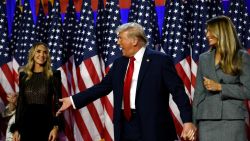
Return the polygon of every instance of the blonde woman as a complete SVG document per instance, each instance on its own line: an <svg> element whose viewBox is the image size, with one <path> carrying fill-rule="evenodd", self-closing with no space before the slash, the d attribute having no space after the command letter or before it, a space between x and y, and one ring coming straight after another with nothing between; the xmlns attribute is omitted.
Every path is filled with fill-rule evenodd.
<svg viewBox="0 0 250 141"><path fill-rule="evenodd" d="M250 55L242 48L233 24L229 18L225 16L219 16L207 21L207 30L206 34L207 40L211 48L208 52L201 54L198 68L195 93L194 95L193 108L193 115L194 121L197 125L198 129L199 141L246 141L245 120L247 113L247 111L243 101L250 98Z"/></svg>
<svg viewBox="0 0 250 141"><path fill-rule="evenodd" d="M12 125L11 130L13 133L13 141L55 141L58 135L58 131L59 125L61 126L59 118L55 116L54 110L56 112L60 105L59 106L58 100L61 96L61 82L60 71L54 72L53 74L51 67L51 62L47 45L43 43L39 42L34 44L32 48L30 49L28 58L28 62L25 66L23 72L20 73L19 80L19 89L20 87L19 96L17 102L16 115L15 124Z"/></svg>

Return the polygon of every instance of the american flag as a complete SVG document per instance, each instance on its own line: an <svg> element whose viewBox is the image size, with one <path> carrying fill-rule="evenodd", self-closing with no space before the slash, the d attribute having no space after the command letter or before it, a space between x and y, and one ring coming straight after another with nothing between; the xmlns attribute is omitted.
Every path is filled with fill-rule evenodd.
<svg viewBox="0 0 250 141"><path fill-rule="evenodd" d="M19 29L16 42L12 44L14 44L14 55L13 66L16 73L17 71L19 66L26 64L28 51L31 47L34 42L36 42L35 25L33 21L33 18L30 5L29 0L25 0L24 2L23 11L20 22L18 29L19 27Z"/></svg>
<svg viewBox="0 0 250 141"><path fill-rule="evenodd" d="M82 9L80 15L80 21L77 34L76 43L74 50L74 63L75 67L73 67L73 79L72 84L73 94L83 91L97 83L99 83L102 78L101 68L100 61L98 54L98 48L96 44L96 37L95 33L94 16L91 7L91 0L87 0L82 2ZM74 115L75 121L74 126L75 140L85 140L87 141L92 140L101 140L103 137L103 130L104 132L103 121L104 117L103 112L103 105L101 99L97 100L78 110L79 111L74 111Z"/></svg>
<svg viewBox="0 0 250 141"><path fill-rule="evenodd" d="M20 24L22 15L21 6L19 6L17 5L15 9L15 14L13 23L12 28L12 33L10 37L10 43L9 45L12 51L11 54L13 57L13 54L15 51L17 39L19 36L20 28L21 28ZM18 80L18 75L17 71L13 71L16 70L17 70L19 66L15 60L16 59L14 58L19 56L14 56L12 63L13 63L11 67L16 69L13 69L12 74L13 72L13 76L15 83L15 92L19 91Z"/></svg>
<svg viewBox="0 0 250 141"><path fill-rule="evenodd" d="M60 5L59 0L55 0L54 3L52 10L48 12L47 19L47 25L48 29L47 33L48 39L48 43L51 55L52 66L55 71L56 69L61 71L62 93L62 97L65 97L71 95L70 88L70 84L69 86L67 72L68 72L67 63L69 58L67 58L67 53L64 47L62 46L65 44L63 40L63 29L62 20L60 12ZM71 117L72 115L70 110L64 113L65 125L65 135L66 135L64 140L70 140L74 141L72 130L72 122Z"/></svg>
<svg viewBox="0 0 250 141"><path fill-rule="evenodd" d="M73 79L72 81L73 53L74 47L76 43L76 36L78 25L77 27L77 22L75 12L75 8L72 0L70 0L67 8L67 12L64 20L63 27L63 46L64 52L66 53L65 56L65 62L61 68L63 76L62 78L63 92L63 97L66 97L72 95L72 86ZM64 112L65 125L65 129L64 131L66 136L68 140L73 141L75 140L74 135L76 136L80 136L78 134L74 134L73 130L74 123L72 109L70 109Z"/></svg>
<svg viewBox="0 0 250 141"><path fill-rule="evenodd" d="M51 56L51 58L52 68L55 70L62 66L61 65L65 63L66 59L65 57L65 53L63 47L62 23L60 11L60 5L58 0L55 0L53 8L50 16L51 18L50 24L48 31L48 45L50 50Z"/></svg>
<svg viewBox="0 0 250 141"><path fill-rule="evenodd" d="M45 25L46 23L46 19L44 11L42 4L42 2L40 2L39 7L39 8L36 24L36 33L37 41L47 43L47 29Z"/></svg>
<svg viewBox="0 0 250 141"><path fill-rule="evenodd" d="M50 25L52 18L51 19L52 13L52 8L53 8L51 0L48 0L48 13L44 13L48 15L44 15L46 16L45 20L46 18L44 25L45 23L45 28L44 32L45 36L45 43L49 44L48 43L49 35L48 37L49 32L48 34L49 27L52 25Z"/></svg>
<svg viewBox="0 0 250 141"><path fill-rule="evenodd" d="M7 103L6 97L7 93L13 93L14 91L14 81L12 75L12 65L11 54L11 50L8 45L8 31L7 27L6 10L6 5L1 0L0 5L0 46L0 105L0 111L2 111Z"/></svg>
<svg viewBox="0 0 250 141"><path fill-rule="evenodd" d="M2 112L5 108L6 103L7 105L7 98L6 100L7 93L13 93L14 91L14 80L12 76L12 65L11 54L11 50L8 45L8 34L6 14L6 5L2 2L4 1L0 1L0 44L0 112ZM5 123L2 123L2 121L0 121L1 126L0 127L0 140L3 140L2 135L5 134L5 131L7 127Z"/></svg>
<svg viewBox="0 0 250 141"><path fill-rule="evenodd" d="M250 20L247 7L246 5L246 1L244 0L240 0L236 1L230 1L230 5L229 10L227 14L231 19L234 24L237 31L239 37L244 48L245 48L249 50L250 48Z"/></svg>
<svg viewBox="0 0 250 141"><path fill-rule="evenodd" d="M22 7L21 7L23 12L20 12L18 6L16 9L15 18L14 22L13 32L11 38L11 47L13 50L13 62L12 60L13 66L13 75L15 82L15 91L17 92L19 91L18 82L18 69L19 67L24 65L27 61L28 51L31 47L33 43L37 41L36 39L35 29L35 25L33 21L33 18L30 5L29 0L25 0L24 2L24 6Z"/></svg>
<svg viewBox="0 0 250 141"><path fill-rule="evenodd" d="M250 21L248 12L245 0L240 0L236 1L230 1L230 5L229 10L227 14L231 19L234 24L239 38L241 42L243 47L248 50L249 54L250 52ZM249 117L246 121L248 137L249 140L250 138L250 121ZM246 104L249 112L250 114L250 101L246 101Z"/></svg>
<svg viewBox="0 0 250 141"><path fill-rule="evenodd" d="M112 64L115 59L121 56L121 50L117 44L117 35L115 31L118 26L121 25L119 2L118 0L107 0L105 9L103 11L99 10L98 17L96 18L104 19L103 21L101 20L97 20L96 25L100 30L101 34L97 34L97 38L102 42L101 47L101 58L104 63L103 69L104 67L105 69L104 73L107 73ZM113 121L113 93L111 93L103 98L102 98L104 109L104 139L108 141L114 140ZM102 9L101 5L100 6ZM100 13L103 12L102 14ZM102 36L104 37L99 37Z"/></svg>
<svg viewBox="0 0 250 141"><path fill-rule="evenodd" d="M104 49L103 44L105 35L104 34L104 29L106 29L106 25L107 21L106 23L107 18L104 16L108 16L107 15L106 11L107 12L104 8L104 4L103 0L98 0L98 5L97 14L96 25L95 30L96 28L96 38L97 42L96 42L99 49L99 51L100 53L104 51Z"/></svg>
<svg viewBox="0 0 250 141"><path fill-rule="evenodd" d="M156 48L157 49L159 48L160 40L159 30L158 25L157 17L155 7L155 2L152 0L132 0L131 2L131 6L129 16L129 22L134 22L138 23L143 26L145 33L148 39L148 47L150 47L154 49Z"/></svg>
<svg viewBox="0 0 250 141"><path fill-rule="evenodd" d="M106 18L104 25L103 36L104 34L103 45L103 52L101 53L105 64L105 68L110 67L109 65L111 65L115 59L121 56L121 50L117 44L117 35L115 31L118 26L121 25L120 10L119 5L119 1L117 0L107 0L106 2L105 13L107 14L101 16L105 16L101 18L103 19ZM97 25L98 27L98 24L102 24L101 23L97 23ZM108 17L105 17L106 16Z"/></svg>
<svg viewBox="0 0 250 141"><path fill-rule="evenodd" d="M190 40L190 33L191 29L188 27L190 27L189 18L190 20L189 14L190 16L190 8L189 5L191 4L181 0L176 0L174 1L168 2L166 3L165 12L164 24L162 32L162 51L171 56L175 65L177 71L184 83L186 92L190 98L192 97L191 90L190 64L190 51L191 47ZM176 105L170 96L170 100L169 105L172 112L173 120L174 118L177 134L180 136L182 129L182 122L180 118L179 111Z"/></svg>

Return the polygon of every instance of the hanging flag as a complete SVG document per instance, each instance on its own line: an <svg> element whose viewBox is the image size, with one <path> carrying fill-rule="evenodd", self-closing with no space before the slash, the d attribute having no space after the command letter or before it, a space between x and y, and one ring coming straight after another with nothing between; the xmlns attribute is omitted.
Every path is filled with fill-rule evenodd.
<svg viewBox="0 0 250 141"><path fill-rule="evenodd" d="M191 101L192 97L191 90L191 85L190 68L191 61L190 52L191 48L190 35L191 30L190 25L190 17L191 11L190 6L190 2L188 2L180 0L173 0L175 1L168 2L166 3L165 8L165 15L163 27L162 32L162 51L172 57L176 69L178 74L182 80L184 84L186 92ZM178 136L180 136L182 131L182 122L178 108L171 96L170 98L169 105L172 112L172 116L174 120L176 129Z"/></svg>
<svg viewBox="0 0 250 141"><path fill-rule="evenodd" d="M131 2L131 6L129 16L129 22L134 22L140 24L144 29L146 35L148 39L148 43L147 47L149 47L158 50L160 47L160 38L158 24L156 12L155 7L155 2L152 0L132 0Z"/></svg>

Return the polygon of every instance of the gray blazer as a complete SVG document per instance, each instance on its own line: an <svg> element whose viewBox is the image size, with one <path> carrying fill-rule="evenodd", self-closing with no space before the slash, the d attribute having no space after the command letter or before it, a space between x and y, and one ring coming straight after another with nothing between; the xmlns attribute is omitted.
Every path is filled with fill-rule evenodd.
<svg viewBox="0 0 250 141"><path fill-rule="evenodd" d="M226 74L221 70L219 66L215 66L215 50L211 50L207 52L200 55L200 59L196 79L196 85L193 102L193 120L195 124L199 120L208 120L231 119L243 119L247 117L247 110L244 104L244 99L250 99L250 56L245 50L240 50L239 52L242 57L242 73L238 75L234 76ZM211 92L205 89L203 82L203 77L206 77L220 83L222 86L222 92Z"/></svg>

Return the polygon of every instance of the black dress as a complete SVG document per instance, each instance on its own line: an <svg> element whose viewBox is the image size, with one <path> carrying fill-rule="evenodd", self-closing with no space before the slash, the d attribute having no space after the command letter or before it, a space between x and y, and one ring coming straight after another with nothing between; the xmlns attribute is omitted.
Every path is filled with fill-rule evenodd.
<svg viewBox="0 0 250 141"><path fill-rule="evenodd" d="M60 119L55 117L55 112L60 108L59 101L58 101L61 96L61 80L59 70L50 79L46 79L44 73L33 73L32 77L28 80L26 80L27 76L24 72L20 74L19 83L20 88L16 112L16 121L12 128L12 132L18 130L21 136L21 141L47 141L49 136L50 131L52 130L55 125L61 126L60 123Z"/></svg>

